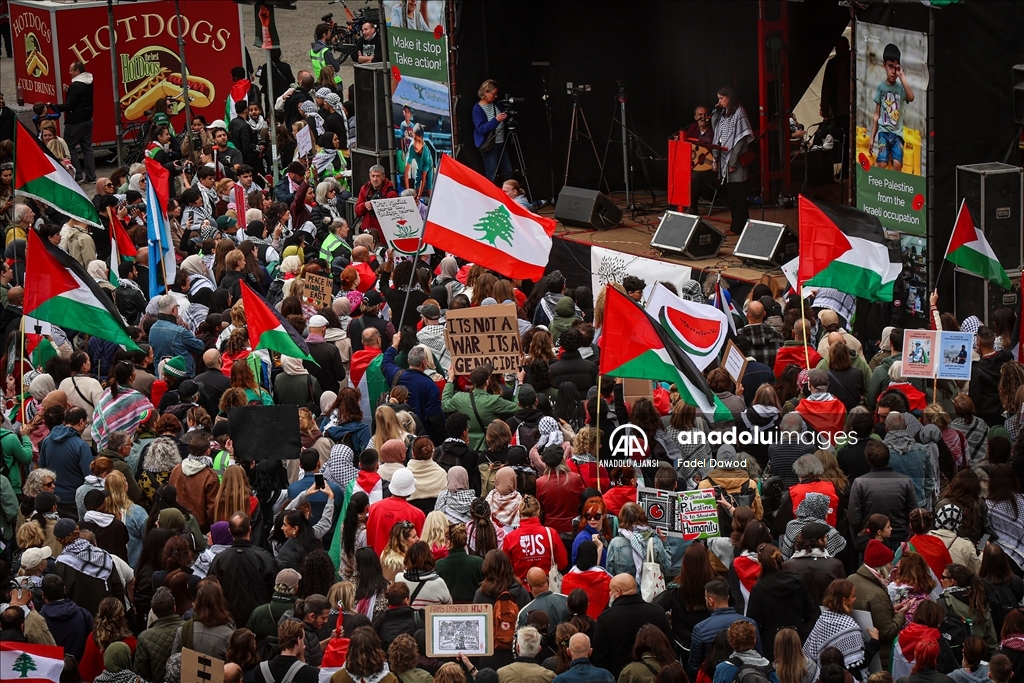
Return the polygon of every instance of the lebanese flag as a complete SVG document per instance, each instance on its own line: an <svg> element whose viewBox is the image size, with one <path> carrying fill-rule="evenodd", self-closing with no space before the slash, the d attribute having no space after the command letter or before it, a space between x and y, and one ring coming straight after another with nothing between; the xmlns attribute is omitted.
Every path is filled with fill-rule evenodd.
<svg viewBox="0 0 1024 683"><path fill-rule="evenodd" d="M64 666L64 647L17 642L2 641L0 645L0 670L5 671L4 680L16 680L20 683L59 683Z"/></svg>
<svg viewBox="0 0 1024 683"><path fill-rule="evenodd" d="M1011 290L1011 283L1007 274L982 232L978 229L964 200L962 200L958 212L955 225L946 250L945 259L978 276L994 282L1007 290Z"/></svg>
<svg viewBox="0 0 1024 683"><path fill-rule="evenodd" d="M556 222L532 213L516 203L484 177L444 154L441 160L424 229L424 242L508 277L537 280L544 276Z"/></svg>
<svg viewBox="0 0 1024 683"><path fill-rule="evenodd" d="M703 371L711 362L716 360L725 342L729 326L729 316L714 306L686 301L674 294L660 283L656 282L646 307L647 312L657 319L672 339L692 360L697 369Z"/></svg>
<svg viewBox="0 0 1024 683"><path fill-rule="evenodd" d="M382 368L382 351L377 348L366 348L353 354L350 363L350 379L360 393L359 403L365 424L372 425L373 421L373 406L379 396L387 390L388 386Z"/></svg>
<svg viewBox="0 0 1024 683"><path fill-rule="evenodd" d="M130 350L139 350L127 332L124 320L107 295L101 292L94 280L70 255L42 239L35 229L28 231L24 301L24 314L59 326L77 330L123 346Z"/></svg>
<svg viewBox="0 0 1024 683"><path fill-rule="evenodd" d="M134 260L137 254L137 250L125 228L112 207L108 207L108 216L112 234L110 263L109 272L109 280L115 287L119 285L119 266L122 258Z"/></svg>
<svg viewBox="0 0 1024 683"><path fill-rule="evenodd" d="M799 199L799 260L798 284L802 286L830 287L853 296L875 301L893 301L893 285L902 270L902 258L897 246L887 243L881 223L877 217L853 208L813 201L801 195Z"/></svg>
<svg viewBox="0 0 1024 683"><path fill-rule="evenodd" d="M240 285L242 298L250 341L253 349L265 349L277 352L283 355L315 362L311 355L305 341L288 321L243 281Z"/></svg>
<svg viewBox="0 0 1024 683"><path fill-rule="evenodd" d="M72 176L37 138L18 120L15 133L15 170L14 185L15 195L29 197L52 207L62 214L102 229L99 216L92 202Z"/></svg>

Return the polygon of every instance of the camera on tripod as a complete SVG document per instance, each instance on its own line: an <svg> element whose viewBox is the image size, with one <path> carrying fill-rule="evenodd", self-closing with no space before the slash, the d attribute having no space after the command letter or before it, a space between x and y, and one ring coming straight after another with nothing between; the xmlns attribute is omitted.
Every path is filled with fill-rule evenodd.
<svg viewBox="0 0 1024 683"><path fill-rule="evenodd" d="M515 127L516 123L515 118L519 113L515 105L521 105L525 102L525 98L521 97L516 97L506 94L498 103L502 105L502 110L507 116L505 123L507 128L511 130Z"/></svg>
<svg viewBox="0 0 1024 683"><path fill-rule="evenodd" d="M585 92L589 92L592 90L591 85L587 84L579 84L575 85L571 82L567 82L566 87L566 91L568 95L578 95Z"/></svg>

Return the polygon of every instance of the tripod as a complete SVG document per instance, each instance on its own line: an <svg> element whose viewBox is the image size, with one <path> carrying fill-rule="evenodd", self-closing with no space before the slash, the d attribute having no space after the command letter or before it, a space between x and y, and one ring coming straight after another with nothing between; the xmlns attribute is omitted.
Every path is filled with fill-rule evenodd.
<svg viewBox="0 0 1024 683"><path fill-rule="evenodd" d="M573 147L573 143L582 137L589 141L596 161L601 164L594 140L584 113L579 101L579 92L574 90L570 93L573 98L573 105L565 171L563 186L567 186L569 182L569 172ZM607 192L611 192L606 180L605 185ZM598 183L600 187L600 178Z"/></svg>
<svg viewBox="0 0 1024 683"><path fill-rule="evenodd" d="M493 174L490 180L493 183L501 167L502 162L510 145L514 148L515 160L518 165L513 171L517 170L522 176L527 193L527 198L532 198L533 196L528 177L520 140L517 131L517 126L511 115L506 121L506 137Z"/></svg>
<svg viewBox="0 0 1024 683"><path fill-rule="evenodd" d="M653 185L650 180L646 162L648 158L653 159L660 159L656 156L645 157L640 154L641 148L646 147L653 156L657 153L648 145L633 131L626 126L626 104L628 97L625 91L625 81L617 81L619 91L616 97L616 104L613 109L606 146L600 163L601 179L604 180L604 174L608 155L612 140L612 133L616 124L621 126L621 139L623 158L623 168L626 196L626 206L636 215L639 206L635 203L635 187L632 176L633 169L629 162L631 143L634 143L644 177L647 183L647 187L651 194L652 204L656 201Z"/></svg>

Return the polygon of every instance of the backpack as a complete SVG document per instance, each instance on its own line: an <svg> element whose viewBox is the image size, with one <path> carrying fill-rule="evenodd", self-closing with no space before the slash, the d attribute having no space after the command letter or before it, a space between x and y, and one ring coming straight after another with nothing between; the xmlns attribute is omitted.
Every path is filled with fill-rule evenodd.
<svg viewBox="0 0 1024 683"><path fill-rule="evenodd" d="M275 305L283 300L283 288L285 281L280 278L275 278L268 289L267 300L271 305Z"/></svg>
<svg viewBox="0 0 1024 683"><path fill-rule="evenodd" d="M747 664L737 657L733 657L726 660L738 668L733 679L733 683L770 683L769 675L774 671L774 667L770 664L764 667Z"/></svg>
<svg viewBox="0 0 1024 683"><path fill-rule="evenodd" d="M751 507L756 495L756 490L751 490L749 480L744 482L740 490L735 493L729 493L721 486L715 482L712 478L708 477L708 481L714 488L716 499L724 499L735 508L742 506ZM718 505L719 523L719 528L724 530L731 529L732 523L732 514L726 511L722 505Z"/></svg>
<svg viewBox="0 0 1024 683"><path fill-rule="evenodd" d="M509 445L518 445L524 447L528 451L536 444L540 437L539 427L539 423L529 422L524 422L519 424L513 434Z"/></svg>
<svg viewBox="0 0 1024 683"><path fill-rule="evenodd" d="M443 443L435 449L434 457L434 461L446 471L450 470L452 467L461 465L461 459L443 447Z"/></svg>
<svg viewBox="0 0 1024 683"><path fill-rule="evenodd" d="M494 650L511 650L515 635L518 617L519 608L510 592L506 590L499 595L493 606L493 614Z"/></svg>
<svg viewBox="0 0 1024 683"><path fill-rule="evenodd" d="M998 584L993 584L988 582L984 582L986 590L988 605L991 612L993 624L997 624L1001 625L1007 616L1013 611L1018 608L1018 601L1011 588L1010 583Z"/></svg>
<svg viewBox="0 0 1024 683"><path fill-rule="evenodd" d="M957 615L949 605L950 598L946 596L945 601L946 615L939 629L942 636L947 642L957 662L962 661L963 645L967 637L974 635L973 623L971 619L965 619Z"/></svg>

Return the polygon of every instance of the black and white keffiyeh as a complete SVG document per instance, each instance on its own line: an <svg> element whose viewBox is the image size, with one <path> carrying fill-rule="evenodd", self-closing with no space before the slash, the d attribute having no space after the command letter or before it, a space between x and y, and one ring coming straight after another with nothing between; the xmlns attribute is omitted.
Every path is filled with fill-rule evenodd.
<svg viewBox="0 0 1024 683"><path fill-rule="evenodd" d="M835 612L824 608L821 615L807 638L803 648L804 654L818 662L821 652L828 647L835 647L843 653L845 665L848 669L862 663L865 657L863 636L861 628L851 616Z"/></svg>

